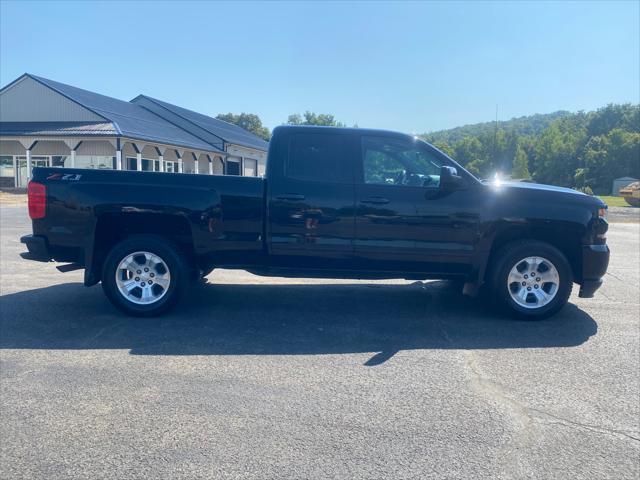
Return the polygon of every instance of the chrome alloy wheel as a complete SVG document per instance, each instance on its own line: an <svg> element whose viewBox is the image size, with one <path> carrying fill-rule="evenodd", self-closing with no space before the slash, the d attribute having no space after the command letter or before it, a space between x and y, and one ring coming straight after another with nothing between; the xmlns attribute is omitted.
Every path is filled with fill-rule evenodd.
<svg viewBox="0 0 640 480"><path fill-rule="evenodd" d="M560 279L558 271L554 265L548 260L542 257L526 257L515 264L508 275L507 286L511 297L515 303L524 308L531 309L541 308L551 302L555 297L559 289Z"/></svg>
<svg viewBox="0 0 640 480"><path fill-rule="evenodd" d="M116 270L116 283L119 293L130 302L143 305L153 304L161 299L167 292L171 282L170 271L165 261L153 253L142 251L138 251L128 255L121 260Z"/></svg>

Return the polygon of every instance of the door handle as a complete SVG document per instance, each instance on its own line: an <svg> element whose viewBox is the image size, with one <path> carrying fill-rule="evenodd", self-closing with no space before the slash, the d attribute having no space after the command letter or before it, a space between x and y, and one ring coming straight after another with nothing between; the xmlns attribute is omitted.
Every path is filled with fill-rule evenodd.
<svg viewBox="0 0 640 480"><path fill-rule="evenodd" d="M361 203L372 204L386 204L390 201L386 198L378 196L372 196L361 200Z"/></svg>
<svg viewBox="0 0 640 480"><path fill-rule="evenodd" d="M279 195L276 197L278 200L291 201L298 201L305 200L305 196L301 194L292 193L288 193L288 194Z"/></svg>

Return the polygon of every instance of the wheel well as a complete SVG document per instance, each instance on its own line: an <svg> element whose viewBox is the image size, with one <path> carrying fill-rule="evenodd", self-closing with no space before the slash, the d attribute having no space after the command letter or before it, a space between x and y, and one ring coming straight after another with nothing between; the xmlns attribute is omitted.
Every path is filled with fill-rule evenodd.
<svg viewBox="0 0 640 480"><path fill-rule="evenodd" d="M499 230L494 239L489 257L489 265L491 265L494 254L506 244L515 241L520 241L528 239L542 241L552 245L563 253L567 259L571 267L575 281L581 277L582 267L580 233L564 227L553 226L545 227L523 227L513 226ZM490 269L488 267L485 278Z"/></svg>
<svg viewBox="0 0 640 480"><path fill-rule="evenodd" d="M90 276L94 283L100 280L102 273L102 268L105 258L112 247L128 236L141 234L152 234L166 238L181 249L188 261L194 261L193 239L191 229L187 219L176 215L162 214L134 213L132 214L105 214L99 217L94 232L94 245Z"/></svg>

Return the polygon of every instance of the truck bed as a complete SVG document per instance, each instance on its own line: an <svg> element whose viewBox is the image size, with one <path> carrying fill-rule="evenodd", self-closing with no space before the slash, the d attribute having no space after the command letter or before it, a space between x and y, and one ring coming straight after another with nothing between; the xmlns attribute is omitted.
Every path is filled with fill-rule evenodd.
<svg viewBox="0 0 640 480"><path fill-rule="evenodd" d="M134 233L138 230L172 236L176 243L192 249L192 253L203 268L213 265L251 261L260 263L264 248L264 193L265 183L262 178L149 172L57 168L33 168L33 180L46 186L47 212L45 218L33 220L33 234L47 239L46 249L51 260L76 262L87 268L86 282L90 284L98 281L90 268L95 255L100 255L100 245L111 243L115 231L118 235Z"/></svg>

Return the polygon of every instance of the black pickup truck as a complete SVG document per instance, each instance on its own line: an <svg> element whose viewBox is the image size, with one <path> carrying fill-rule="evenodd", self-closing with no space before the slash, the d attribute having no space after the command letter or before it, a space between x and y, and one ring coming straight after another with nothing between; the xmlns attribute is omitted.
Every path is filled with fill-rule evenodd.
<svg viewBox="0 0 640 480"><path fill-rule="evenodd" d="M84 284L90 286L102 281L104 292L115 306L132 315L157 315L174 305L191 283L217 268L237 268L267 276L378 279L394 278L417 279L441 278L460 279L466 295L487 295L519 316L539 319L554 314L567 303L574 282L580 285L580 297L592 297L602 282L608 263L606 207L599 199L568 189L525 183L482 183L440 150L410 135L377 130L315 127L277 127L270 142L266 178L50 168L34 168L28 191L33 233L20 239L29 249L22 256L31 260L66 262L61 271L84 268Z"/></svg>

